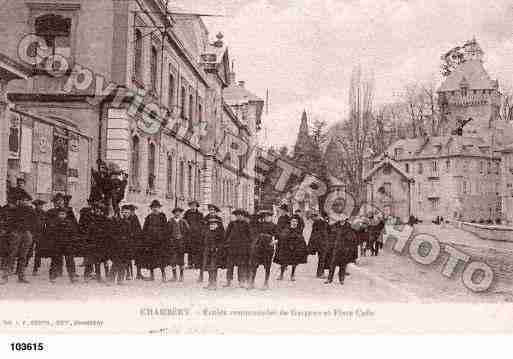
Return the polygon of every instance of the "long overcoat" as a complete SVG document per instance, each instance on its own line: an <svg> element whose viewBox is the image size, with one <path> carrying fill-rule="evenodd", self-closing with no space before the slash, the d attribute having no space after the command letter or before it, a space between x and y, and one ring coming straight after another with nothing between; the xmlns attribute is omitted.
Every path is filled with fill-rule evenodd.
<svg viewBox="0 0 513 359"><path fill-rule="evenodd" d="M172 250L170 242L168 239L167 224L167 220L164 213L150 213L145 219L142 232L144 252L142 262L142 266L148 269L152 269L169 265L172 260Z"/></svg>
<svg viewBox="0 0 513 359"><path fill-rule="evenodd" d="M223 264L219 262L222 260L222 251L224 243L224 232L221 226L218 226L215 230L206 229L203 235L204 240L203 245L203 263L202 268L206 271L210 271L218 269Z"/></svg>
<svg viewBox="0 0 513 359"><path fill-rule="evenodd" d="M332 225L330 229L330 243L332 246L331 257L326 263L332 266L341 266L346 265L354 260L354 253L357 246L357 241L354 230L353 230L348 222L341 222L339 221Z"/></svg>
<svg viewBox="0 0 513 359"><path fill-rule="evenodd" d="M237 266L243 265L249 262L251 247L251 236L249 224L244 220L235 220L230 222L226 230L225 241L225 246L227 261Z"/></svg>
<svg viewBox="0 0 513 359"><path fill-rule="evenodd" d="M288 228L283 231L280 237L280 244L273 262L282 265L295 265L305 263L307 262L307 257L308 253L307 249L307 245L302 233L302 230L299 226L295 228Z"/></svg>

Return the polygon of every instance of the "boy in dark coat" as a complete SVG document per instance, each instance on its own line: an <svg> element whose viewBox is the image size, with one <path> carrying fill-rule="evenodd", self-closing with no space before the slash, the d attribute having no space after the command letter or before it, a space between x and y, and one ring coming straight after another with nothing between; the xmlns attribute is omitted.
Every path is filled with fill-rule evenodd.
<svg viewBox="0 0 513 359"><path fill-rule="evenodd" d="M250 282L247 289L254 289L254 285L257 271L259 266L263 264L265 271L265 280L263 289L269 289L269 284L270 272L275 248L276 238L276 233L277 231L276 226L272 221L272 212L264 211L259 213L260 222L255 225L255 229L256 239L252 245L250 259Z"/></svg>
<svg viewBox="0 0 513 359"><path fill-rule="evenodd" d="M333 224L330 229L331 242L333 243L333 247L331 257L329 276L325 283L329 284L333 282L334 275L337 265L339 268L339 279L341 286L344 282L344 279L346 275L346 267L354 258L354 250L357 245L357 241L355 237L355 233L350 224L347 217L345 217L341 220Z"/></svg>
<svg viewBox="0 0 513 359"><path fill-rule="evenodd" d="M179 281L183 283L185 249L189 230L189 225L181 216L183 212L183 209L177 207L172 210L173 217L170 218L168 222L168 228L172 249L173 258L172 261L172 272L173 276L172 281L176 281L177 279L176 265L179 267Z"/></svg>
<svg viewBox="0 0 513 359"><path fill-rule="evenodd" d="M201 248L203 239L202 238L203 229L204 225L204 221L203 214L198 210L199 204L197 201L190 201L189 204L189 209L185 212L184 217L189 226L189 236L188 240L186 244L186 251L188 255L187 265L191 268L195 268L199 269L202 264L202 255Z"/></svg>
<svg viewBox="0 0 513 359"><path fill-rule="evenodd" d="M280 245L275 257L274 262L280 265L280 275L278 280L283 280L284 274L289 264L292 268L290 280L295 282L295 272L298 264L302 264L307 262L307 245L302 233L302 228L300 225L300 218L295 215L291 218L289 227L284 230L280 235Z"/></svg>
<svg viewBox="0 0 513 359"><path fill-rule="evenodd" d="M86 261L91 266L86 266L84 273L84 279L87 280L91 279L90 277L92 268L94 268L95 274L95 278L98 282L102 282L101 265L103 262L106 278L109 274L109 269L107 263L109 255L108 251L110 226L109 221L106 215L107 208L100 202L93 207L93 215L88 230L85 247Z"/></svg>
<svg viewBox="0 0 513 359"><path fill-rule="evenodd" d="M224 238L223 232L221 228L221 222L215 218L211 218L208 223L208 229L205 230L204 235L203 270L208 271L209 277L209 282L206 289L213 290L217 289L217 280L218 262L219 256L223 246Z"/></svg>
<svg viewBox="0 0 513 359"><path fill-rule="evenodd" d="M165 267L167 264L163 262L164 255L163 250L167 250L168 237L167 232L167 220L165 214L161 212L161 203L157 200L153 200L150 206L151 212L145 219L142 232L143 240L143 244L145 248L145 257L143 267L149 269L151 274L149 280L154 281L155 279L154 272L155 268L160 268L162 278L162 282L166 282L166 276Z"/></svg>
<svg viewBox="0 0 513 359"><path fill-rule="evenodd" d="M207 208L209 212L204 217L203 225L206 231L211 220L217 222L217 226L219 231L224 239L224 229L222 219L218 214L220 210L216 205L212 204L208 204ZM200 272L198 282L203 282L204 274L204 262L200 267ZM204 239L199 248L200 252L204 254ZM219 254L216 258L217 263L220 264L221 260L221 253L217 253Z"/></svg>
<svg viewBox="0 0 513 359"><path fill-rule="evenodd" d="M75 273L76 269L74 260L76 234L76 228L68 216L68 212L66 208L62 207L56 210L57 217L52 218L48 223L47 232L47 236L54 244L54 253L52 258L49 277L51 282L54 282L59 275L59 271L63 264L63 256L69 278L71 283L76 282Z"/></svg>
<svg viewBox="0 0 513 359"><path fill-rule="evenodd" d="M229 223L226 231L225 240L225 247L227 258L227 282L225 287L230 287L233 279L234 267L237 266L238 272L237 278L239 282L239 287L244 287L248 280L249 264L251 245L251 238L249 224L244 218L244 212L241 210L236 210L231 213L235 216L235 220Z"/></svg>
<svg viewBox="0 0 513 359"><path fill-rule="evenodd" d="M132 242L133 238L130 232L131 232L130 211L127 205L121 207L121 217L115 215L108 219L109 221L109 228L110 256L113 261L110 279L113 284L117 279L117 284L121 285L125 279L126 273L131 257L133 243Z"/></svg>

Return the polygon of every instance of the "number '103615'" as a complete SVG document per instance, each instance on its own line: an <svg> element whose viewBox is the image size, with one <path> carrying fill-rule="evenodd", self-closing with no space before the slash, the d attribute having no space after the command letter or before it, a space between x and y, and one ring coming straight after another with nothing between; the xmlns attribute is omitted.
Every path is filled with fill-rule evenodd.
<svg viewBox="0 0 513 359"><path fill-rule="evenodd" d="M37 342L31 343L22 343L19 342L15 343L10 343L11 349L11 351L40 351L44 350L44 346L43 343L35 343Z"/></svg>

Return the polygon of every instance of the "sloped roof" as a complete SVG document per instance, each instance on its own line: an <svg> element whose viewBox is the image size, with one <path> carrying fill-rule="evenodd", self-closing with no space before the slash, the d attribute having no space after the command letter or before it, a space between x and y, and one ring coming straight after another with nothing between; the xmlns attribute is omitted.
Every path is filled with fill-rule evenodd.
<svg viewBox="0 0 513 359"><path fill-rule="evenodd" d="M391 158L387 156L370 170L364 177L364 181L366 181L370 179L379 169L386 165L389 165L400 174L400 175L408 180L412 180L412 177L407 174L398 164L398 163Z"/></svg>
<svg viewBox="0 0 513 359"><path fill-rule="evenodd" d="M251 92L247 90L244 86L240 86L238 83L233 83L223 90L223 97L227 104L232 105L238 105L242 103L251 102L263 102L263 100Z"/></svg>
<svg viewBox="0 0 513 359"><path fill-rule="evenodd" d="M478 60L469 60L459 65L455 70L454 69L451 73L445 80L440 87L438 91L452 91L459 90L463 82L470 90L474 89L478 90L487 89L493 89L497 87L497 82L492 80L489 76L483 65L482 61Z"/></svg>
<svg viewBox="0 0 513 359"><path fill-rule="evenodd" d="M487 148L491 145L488 139L481 137L471 137L451 135L452 136L436 136L423 138L405 139L401 139L390 145L386 152L390 156L395 156L395 150L401 148L403 151L400 160L407 159L427 157L431 157L439 155L463 155L480 156L487 155ZM386 156L382 154L374 160L377 162L382 161ZM434 146L439 146L435 153L432 147Z"/></svg>

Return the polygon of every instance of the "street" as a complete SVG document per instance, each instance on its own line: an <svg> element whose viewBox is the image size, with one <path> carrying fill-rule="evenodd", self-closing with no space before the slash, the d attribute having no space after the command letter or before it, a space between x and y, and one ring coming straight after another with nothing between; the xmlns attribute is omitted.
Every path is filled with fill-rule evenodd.
<svg viewBox="0 0 513 359"><path fill-rule="evenodd" d="M450 243L475 258L484 259L494 270L497 279L490 291L483 293L475 293L466 288L460 280L460 274L456 273L452 278L446 278L441 274L440 265L426 266L416 263L406 254L399 254L393 251L390 243L386 243L385 248L377 257L368 256L359 258L357 265L349 265L348 269L350 273L343 286L339 285L336 276L333 284L324 284L324 279L314 278L317 261L316 256L309 256L307 264L298 266L295 282L289 281L286 273L284 281L276 281L280 271L278 265L273 265L271 277L270 289L265 291L260 289L263 283L263 267L259 269L256 281L257 289L250 291L238 287L236 280L232 288L224 289L226 270L220 270L218 277L218 288L215 292L202 289L207 283L196 283L198 271L185 270L185 279L183 283L161 282L159 271L156 271L156 282L126 281L124 285L108 285L93 281L86 283L81 280L72 286L67 279L66 274L54 284L49 283L48 276L49 260L45 260L38 276L34 277L27 271L30 284L18 284L15 277L11 277L9 284L0 287L0 298L5 301L15 300L34 301L75 301L104 300L117 301L123 298L140 299L172 297L177 303L196 303L213 298L217 301L231 303L235 298L239 303L278 301L287 298L288 303L296 302L309 303L366 302L409 302L432 303L455 302L494 302L511 301L513 297L513 290L510 270L513 266L513 245L501 242L489 243L475 238L459 230L437 226L424 226L415 229L424 233L431 232L438 235L442 242ZM83 267L78 267L79 274L83 272ZM81 263L81 259L77 259L77 263Z"/></svg>

